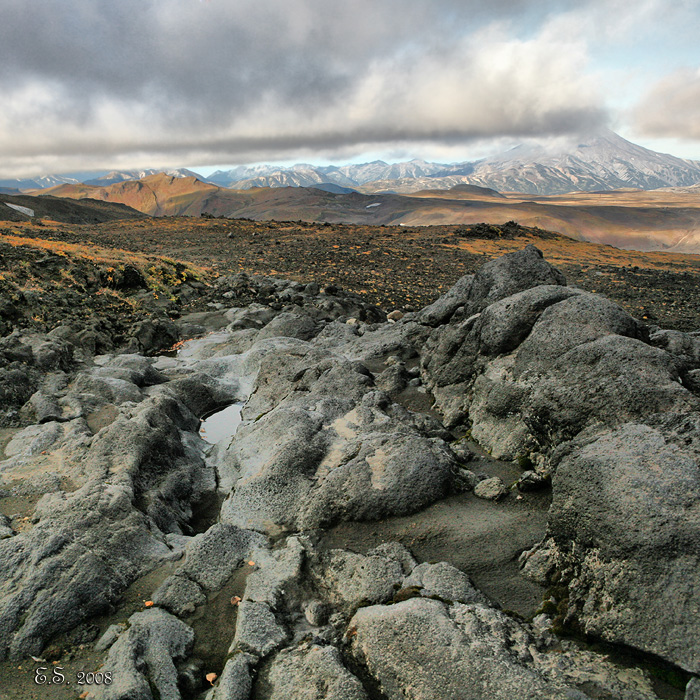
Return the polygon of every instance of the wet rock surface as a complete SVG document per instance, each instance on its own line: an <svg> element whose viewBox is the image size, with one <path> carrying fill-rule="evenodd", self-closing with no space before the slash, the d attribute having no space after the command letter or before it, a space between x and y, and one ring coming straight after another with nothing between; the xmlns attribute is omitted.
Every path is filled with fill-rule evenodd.
<svg viewBox="0 0 700 700"><path fill-rule="evenodd" d="M91 628L90 658L115 680L89 689L96 699L169 698L228 700L288 698L625 698L683 697L681 691L651 678L648 659L670 670L692 698L700 671L697 575L700 563L700 408L696 377L700 364L695 335L650 329L605 298L566 286L564 276L530 246L489 263L421 312L387 315L355 295L317 285L238 274L218 280L216 307L160 326L142 322L122 351L94 355L71 334L14 333L0 340L6 374L0 377L17 426L0 436L0 689L22 697L7 674L32 657L78 663L89 652L76 630ZM418 520L450 504L464 521L482 519L481 560L494 560L488 576L521 581L508 599L496 585L479 589L485 571L454 563L478 560L439 546L446 519L433 522L434 531L410 538ZM242 404L239 424L213 445L198 436L202 417L232 403ZM330 528L372 532L361 549L327 545ZM543 601L518 616L504 604L526 588ZM174 355L150 356L159 339L194 334ZM601 641L633 653L625 665L587 645ZM498 542L530 520L517 547ZM403 528L402 544L388 534Z"/></svg>

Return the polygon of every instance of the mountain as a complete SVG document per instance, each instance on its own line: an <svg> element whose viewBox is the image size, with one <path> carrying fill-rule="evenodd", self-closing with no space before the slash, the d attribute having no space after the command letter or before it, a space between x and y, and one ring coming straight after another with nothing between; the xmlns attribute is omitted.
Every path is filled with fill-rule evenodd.
<svg viewBox="0 0 700 700"><path fill-rule="evenodd" d="M198 215L205 211L209 212L217 207L207 200L214 198L218 192L229 192L234 200L235 193L201 181L194 176L186 177L156 173L139 180L126 180L105 186L81 184L75 185L66 184L37 193L38 197L51 196L75 199L82 199L86 198L110 202L119 202L146 214L154 216L185 215Z"/></svg>
<svg viewBox="0 0 700 700"><path fill-rule="evenodd" d="M217 171L208 177L207 181L223 186L238 189L247 189L251 187L306 187L321 183L331 183L345 187L354 188L365 183L382 180L411 179L429 177L445 171L451 166L414 159L408 162L389 164L380 160L367 163L341 166L316 166L302 163L287 168L263 165L253 166L240 166L227 171ZM459 164L460 169L467 166Z"/></svg>
<svg viewBox="0 0 700 700"><path fill-rule="evenodd" d="M446 170L449 166L443 164L431 163L421 160L416 159L405 162L390 164L380 160L364 164L342 166L338 170L356 184L360 185L377 180L389 180L430 177Z"/></svg>
<svg viewBox="0 0 700 700"><path fill-rule="evenodd" d="M30 192L37 190L43 190L67 184L79 185L83 184L99 186L107 186L120 182L139 179L162 172L170 176L182 178L189 177L195 177L200 180L205 179L193 171L183 168L166 170L149 168L140 170L108 171L103 170L95 171L84 171L72 173L45 175L37 178L9 179L0 180L0 189Z"/></svg>
<svg viewBox="0 0 700 700"><path fill-rule="evenodd" d="M318 166L302 162L288 167L266 164L242 165L226 170L217 170L206 178L186 168L166 170L166 176L185 179L191 178L220 187L242 190L258 187L313 187L334 185L367 193L386 192L404 194L429 189L449 189L458 185L472 185L504 192L519 192L525 194L554 195L572 192L608 191L624 188L648 189L690 187L700 184L700 163L657 152L632 143L607 129L576 138L564 138L548 142L531 142L479 161L448 164L434 163L418 159L391 164L381 160L358 164ZM80 172L45 176L40 178L0 180L0 187L24 191L37 190L69 183L105 187L122 182L141 180L164 171L149 168L140 170Z"/></svg>
<svg viewBox="0 0 700 700"><path fill-rule="evenodd" d="M80 181L69 176L61 175L48 175L34 179L39 188L47 188L62 184L78 184Z"/></svg>
<svg viewBox="0 0 700 700"><path fill-rule="evenodd" d="M693 186L700 183L700 163L653 151L630 142L609 130L602 130L593 134L543 143L522 144L508 151L479 161L450 164L433 163L415 159L407 162L389 164L382 160L341 166L318 166L299 164L287 168L266 165L244 166L212 174L207 180L226 187L245 189L252 187L309 187L325 182L360 190L367 193L378 192L411 193L426 189L449 189L457 185L474 185L499 191L518 192L526 194L553 195L579 191L608 191L623 188L650 189Z"/></svg>
<svg viewBox="0 0 700 700"><path fill-rule="evenodd" d="M343 175L331 172L324 172L324 168L316 168L312 166L301 167L297 166L292 169L274 171L266 175L262 175L233 183L230 187L241 190L257 187L307 187L330 183L343 187L352 188L356 183Z"/></svg>
<svg viewBox="0 0 700 700"><path fill-rule="evenodd" d="M653 151L630 142L611 131L605 130L585 139L559 142L555 147L539 144L519 146L505 153L485 159L474 165L471 172L452 172L468 176L469 183L504 191L551 195L577 191L611 190L630 187L646 190L668 187L688 186L700 183L700 163Z"/></svg>
<svg viewBox="0 0 700 700"><path fill-rule="evenodd" d="M46 175L37 178L13 179L6 179L0 180L0 188L24 191L26 190L41 189L52 187L63 184L78 184L81 180L67 175Z"/></svg>
<svg viewBox="0 0 700 700"><path fill-rule="evenodd" d="M149 176L161 173L172 177L183 178L194 177L198 179L203 180L201 176L194 172L184 168L165 170L148 169L142 170L112 171L98 177L82 180L82 183L87 185L106 186L117 183L132 180L139 180Z"/></svg>
<svg viewBox="0 0 700 700"><path fill-rule="evenodd" d="M697 189L622 190L549 196L500 193L492 189L461 183L447 190L429 189L407 195L391 193L365 194L354 191L345 193L317 187L253 187L243 190L218 187L192 177L180 178L160 173L137 181L126 181L105 187L82 185L63 185L41 193L62 197L120 202L149 215L160 216L198 216L203 215L285 221L294 220L336 223L417 225L474 224L482 222L499 225L511 220L523 225L559 232L576 239L612 245L625 249L654 250L700 253L700 207L697 203Z"/></svg>
<svg viewBox="0 0 700 700"><path fill-rule="evenodd" d="M207 177L207 181L222 187L229 187L238 182L255 179L255 178L268 175L285 169L279 166L265 165L248 166L243 165L227 170L218 170Z"/></svg>
<svg viewBox="0 0 700 700"><path fill-rule="evenodd" d="M518 192L526 194L553 195L579 191L607 191L625 188L649 190L670 187L686 187L700 184L700 163L657 152L632 143L609 130L602 131L573 139L559 139L553 142L522 144L506 152L478 161L447 165L418 160L389 164L381 160L338 167L301 164L286 168L266 166L244 167L213 175L208 179L224 186L245 189L252 187L307 187L323 181L369 192L411 193L426 189L449 189L460 184L484 187L499 191Z"/></svg>

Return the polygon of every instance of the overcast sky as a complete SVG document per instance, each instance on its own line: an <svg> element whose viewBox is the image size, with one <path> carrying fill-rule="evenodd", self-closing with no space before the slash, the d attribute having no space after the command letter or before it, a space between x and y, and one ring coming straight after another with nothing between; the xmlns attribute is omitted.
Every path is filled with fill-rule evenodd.
<svg viewBox="0 0 700 700"><path fill-rule="evenodd" d="M378 156L397 160L416 156L438 161L460 161L484 155L521 139L579 133L606 126L643 145L684 157L700 158L700 56L696 33L700 23L700 0L582 0L578 2L528 0L233 0L0 0L0 176L9 177L102 168L201 166L268 161L352 162Z"/></svg>

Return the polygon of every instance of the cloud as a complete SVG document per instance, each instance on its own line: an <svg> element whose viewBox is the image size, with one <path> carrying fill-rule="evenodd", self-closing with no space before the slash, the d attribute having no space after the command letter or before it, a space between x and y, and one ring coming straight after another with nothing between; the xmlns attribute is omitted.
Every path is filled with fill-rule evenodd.
<svg viewBox="0 0 700 700"><path fill-rule="evenodd" d="M587 74L586 42L541 31L527 38L518 37L518 20L536 27L574 3L544 3L531 0L498 0L487 4L473 0L355 0L350 4L319 0L242 0L231 4L222 0L122 0L112 3L99 0L36 0L31 3L0 0L0 45L2 105L0 109L0 152L4 153L3 170L44 172L50 167L81 167L98 163L159 164L219 162L374 144L433 140L438 142L568 132L600 123L605 117L594 78Z"/></svg>
<svg viewBox="0 0 700 700"><path fill-rule="evenodd" d="M649 90L633 111L632 115L635 129L646 136L657 137L669 137L685 139L700 139L700 69L681 69L657 81Z"/></svg>

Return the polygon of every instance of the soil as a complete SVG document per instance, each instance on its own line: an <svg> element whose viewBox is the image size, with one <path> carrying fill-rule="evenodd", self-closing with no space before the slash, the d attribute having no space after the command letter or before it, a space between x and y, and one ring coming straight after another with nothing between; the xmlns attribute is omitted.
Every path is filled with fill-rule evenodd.
<svg viewBox="0 0 700 700"><path fill-rule="evenodd" d="M504 225L405 227L277 222L183 217L165 217L136 220L113 221L97 224L38 226L11 222L0 233L20 235L26 238L127 250L138 255L162 256L209 269L211 276L239 271L335 285L360 294L385 309L417 310L437 299L462 275L475 272L486 261L533 243L542 250L546 258L562 270L570 284L611 298L636 317L665 328L687 331L699 329L700 307L700 255L655 252L644 253L579 241L538 229ZM210 299L201 299L202 309Z"/></svg>
<svg viewBox="0 0 700 700"><path fill-rule="evenodd" d="M542 603L544 589L521 576L518 564L519 555L539 542L545 534L549 494L522 494L520 501L514 491L499 503L482 500L470 494L461 494L444 499L413 515L363 523L343 523L322 533L320 544L322 548L342 548L364 553L384 542L397 541L405 545L419 562L435 562L446 561L468 574L476 586L495 603L526 618L531 618Z"/></svg>

